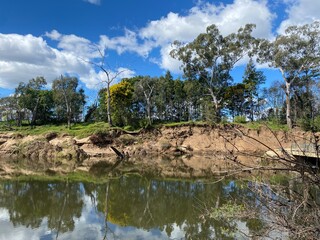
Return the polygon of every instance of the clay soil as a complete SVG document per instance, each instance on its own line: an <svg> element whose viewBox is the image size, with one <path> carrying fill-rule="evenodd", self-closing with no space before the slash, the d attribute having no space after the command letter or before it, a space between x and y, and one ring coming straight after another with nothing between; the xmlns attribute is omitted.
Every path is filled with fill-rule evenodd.
<svg viewBox="0 0 320 240"><path fill-rule="evenodd" d="M165 127L140 131L139 133L133 133L117 130L111 130L101 134L96 134L89 137L80 139L69 136L52 133L44 136L23 136L12 133L0 133L0 177L9 178L22 175L45 174L49 175L62 174L67 174L71 172L87 172L104 176L111 176L129 173L134 173L167 177L192 178L228 175L277 164L276 160L266 156L265 152L283 148L290 148L293 143L302 143L307 141L312 137L308 133L297 130L289 132L279 131L275 132L265 127L258 129L249 129L239 126L197 126L190 125L175 127ZM111 148L112 145L122 153L123 158L119 158Z"/></svg>

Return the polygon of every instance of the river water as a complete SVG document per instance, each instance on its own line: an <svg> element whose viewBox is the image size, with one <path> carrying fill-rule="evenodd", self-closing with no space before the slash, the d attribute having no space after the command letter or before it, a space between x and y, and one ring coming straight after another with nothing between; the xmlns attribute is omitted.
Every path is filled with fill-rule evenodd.
<svg viewBox="0 0 320 240"><path fill-rule="evenodd" d="M262 207L255 217L248 217L248 213L242 214L244 206L259 207L260 202L257 197L248 187L254 183L231 180L218 181L214 182L171 180L162 180L133 176L124 176L118 179L112 179L102 184L75 182L47 181L0 181L0 240L15 239L130 239L250 239L249 235L263 230L263 224L260 218L265 218ZM219 207L224 207L222 211L218 212ZM280 233L275 232L278 238ZM285 234L280 237L285 239Z"/></svg>

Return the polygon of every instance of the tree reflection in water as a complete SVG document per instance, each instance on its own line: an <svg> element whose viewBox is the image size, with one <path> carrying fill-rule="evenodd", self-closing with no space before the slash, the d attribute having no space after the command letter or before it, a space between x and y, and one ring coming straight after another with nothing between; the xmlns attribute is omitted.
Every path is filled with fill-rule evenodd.
<svg viewBox="0 0 320 240"><path fill-rule="evenodd" d="M235 239L234 232L225 230L228 228L232 229L233 225L240 219L231 219L227 222L214 218L199 218L203 213L203 206L223 206L230 203L241 205L244 198L247 203L254 203L255 199L247 188L238 188L234 181L222 181L212 184L200 182L176 181L165 181L132 176L110 180L104 184L61 182L4 182L0 184L0 207L8 210L11 222L15 228L22 225L29 228L38 229L46 218L47 220L47 228L50 229L52 239L68 236L68 234L80 232L78 225L83 221L82 229L92 227L86 232L95 231L95 233L85 237L87 239L126 239L127 235L132 239L145 239L145 235L149 239L159 239L163 238L172 239L177 237L185 239ZM241 222L249 232L258 230L262 227L255 220L242 218Z"/></svg>
<svg viewBox="0 0 320 240"><path fill-rule="evenodd" d="M16 182L6 182L0 184L0 207L7 209L10 216L10 220L14 226L25 225L23 226L34 228L39 228L44 218L47 218L48 229L55 229L57 238L59 233L63 233L69 231L73 231L75 225L74 218L80 218L83 205L82 196L80 189L80 185L66 182L54 182L50 183L46 182Z"/></svg>

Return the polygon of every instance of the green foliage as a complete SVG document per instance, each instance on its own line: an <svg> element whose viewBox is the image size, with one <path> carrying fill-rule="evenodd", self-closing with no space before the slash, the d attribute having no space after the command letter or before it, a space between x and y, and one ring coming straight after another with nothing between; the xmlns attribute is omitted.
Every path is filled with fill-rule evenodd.
<svg viewBox="0 0 320 240"><path fill-rule="evenodd" d="M299 119L298 124L303 130L307 131L320 132L320 116L317 116L313 119L305 118Z"/></svg>
<svg viewBox="0 0 320 240"><path fill-rule="evenodd" d="M128 125L131 121L131 110L133 99L133 90L134 92L133 85L128 81L124 80L117 84L112 85L110 88L111 105L112 113L112 121L114 125L119 126L123 126Z"/></svg>
<svg viewBox="0 0 320 240"><path fill-rule="evenodd" d="M248 53L253 43L254 39L251 35L254 25L247 24L244 28L240 28L237 33L233 33L229 35L225 36L221 34L217 26L213 25L208 26L205 33L200 34L195 40L190 43L186 44L176 41L174 42L175 48L171 53L171 56L183 62L183 69L185 76L189 79L198 79L206 90L206 93L211 99L214 115L213 120L219 122L221 115L222 103L224 100L224 93L226 88L231 84L232 79L230 72L235 64L245 55Z"/></svg>
<svg viewBox="0 0 320 240"><path fill-rule="evenodd" d="M286 122L289 128L291 129L293 125L293 114L291 100L294 88L301 79L307 80L313 79L316 80L320 73L319 62L320 64L320 48L319 44L320 40L320 21L316 21L312 23L298 26L289 26L283 35L280 35L273 41L264 40L260 42L259 61L271 63L273 67L277 68L281 71L283 79L285 83L286 101Z"/></svg>
<svg viewBox="0 0 320 240"><path fill-rule="evenodd" d="M140 76L123 79L120 83L109 86L115 78L106 72L108 79L108 87L99 91L98 100L89 106L85 106L85 97L83 89L78 89L78 79L72 77L62 76L54 81L51 90L45 90L46 80L42 77L33 78L27 83L20 83L16 90L15 96L0 98L0 121L5 121L0 126L0 131L6 131L12 129L15 124L19 126L26 132L24 124L39 125L67 122L70 129L72 122L81 122L86 107L85 122L91 122L108 121L118 127L131 126L130 130L138 129L154 124L196 121L205 121L210 124L222 122L227 123L226 119L235 118L234 122L244 124L245 120L234 116L245 116L252 121L265 120L273 129L284 129L282 123L287 121L289 112L291 121L306 130L319 131L319 118L320 110L319 97L320 89L319 78L320 46L319 21L308 25L289 27L286 33L277 37L273 42L254 39L251 35L254 26L250 24L227 36L222 35L216 25L209 26L206 31L198 36L191 43L183 43L175 42L171 55L183 62L183 68L186 79L174 79L169 71L163 76L158 77ZM230 72L238 61L247 53L251 57L253 53L258 53L259 62L271 62L273 66L278 68L283 72L284 82L275 82L263 90L263 94L259 91L260 85L265 82L265 77L262 72L257 70L252 59L248 63L244 74L242 83L233 84ZM69 134L77 134L86 135L85 130L77 129L83 127L73 126ZM64 130L64 126L51 124L48 128L58 132ZM33 132L45 132L40 127ZM246 125L255 128L260 124ZM88 125L88 133L92 131Z"/></svg>
<svg viewBox="0 0 320 240"><path fill-rule="evenodd" d="M236 123L246 123L247 122L246 117L247 116L235 116L234 121Z"/></svg>
<svg viewBox="0 0 320 240"><path fill-rule="evenodd" d="M52 100L52 95L50 91L43 89L47 83L43 77L39 77L30 80L27 84L21 82L15 90L15 98L17 99L18 125L21 125L22 117L21 112L25 112L25 108L29 110L31 114L31 120L30 125L33 126L35 125L37 120L40 119L43 121L49 120L46 118L50 118L51 111L52 105L53 107Z"/></svg>
<svg viewBox="0 0 320 240"><path fill-rule="evenodd" d="M78 89L78 79L74 77L65 77L61 76L61 77L53 81L52 88L55 105L56 118L58 122L67 122L69 129L71 126L71 121L74 120L78 122L84 109L85 101L84 89Z"/></svg>
<svg viewBox="0 0 320 240"><path fill-rule="evenodd" d="M129 125L125 126L122 128L126 131L132 131L136 130L133 126Z"/></svg>
<svg viewBox="0 0 320 240"><path fill-rule="evenodd" d="M288 184L289 180L293 177L290 176L290 174L279 174L281 173L273 175L270 178L270 184L274 184L273 185L277 184L284 185Z"/></svg>
<svg viewBox="0 0 320 240"><path fill-rule="evenodd" d="M228 109L230 110L231 114L233 117L237 115L242 115L245 113L246 95L246 85L242 83L239 83L232 86L230 86L226 89L224 99L225 97L226 104Z"/></svg>
<svg viewBox="0 0 320 240"><path fill-rule="evenodd" d="M146 77L142 77L137 81L135 82L134 89L135 96L136 100L140 103L140 108L142 107L144 113L149 124L151 125L153 121L152 114L154 112L155 102L155 96L156 88L158 80L157 78L152 78L149 76L144 76Z"/></svg>

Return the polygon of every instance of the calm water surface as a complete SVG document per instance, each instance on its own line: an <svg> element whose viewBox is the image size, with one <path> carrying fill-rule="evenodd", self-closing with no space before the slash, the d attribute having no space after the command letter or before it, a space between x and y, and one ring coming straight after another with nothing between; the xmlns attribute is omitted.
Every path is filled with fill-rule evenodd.
<svg viewBox="0 0 320 240"><path fill-rule="evenodd" d="M247 188L239 187L234 180L212 183L180 181L169 181L150 179L131 176L113 180L103 184L67 182L46 182L36 181L22 182L14 181L0 182L0 239L116 239L248 239L238 233L232 234L226 233L225 228L231 222L224 222L205 217L201 217L208 206L222 205L229 202L234 203L244 201L248 203L257 204L255 197ZM230 221L247 234L260 228L259 222L234 219Z"/></svg>

